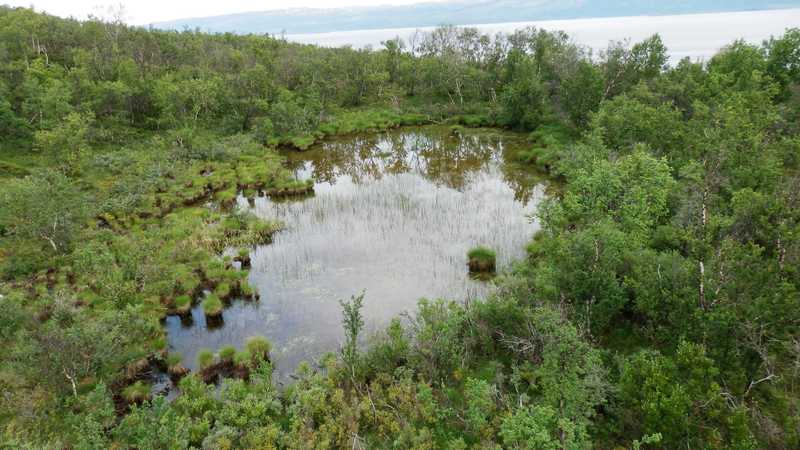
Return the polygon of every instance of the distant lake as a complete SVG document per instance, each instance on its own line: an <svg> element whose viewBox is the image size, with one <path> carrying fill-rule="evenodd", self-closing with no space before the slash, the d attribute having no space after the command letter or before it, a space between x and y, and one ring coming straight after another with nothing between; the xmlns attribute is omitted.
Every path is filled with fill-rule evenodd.
<svg viewBox="0 0 800 450"><path fill-rule="evenodd" d="M773 35L781 35L786 28L800 27L800 9L778 10L660 16L646 16L525 22L473 25L484 33L509 32L532 25L544 29L565 31L578 43L593 49L595 53L607 47L609 41L629 39L639 41L659 32L668 49L673 63L687 56L693 59L708 59L724 46L740 38L753 43L759 43ZM381 42L398 36L407 41L417 28L395 28L306 34L290 34L285 37L291 41L335 47L349 45L360 48L368 46L379 47ZM433 27L422 27L419 31L431 31Z"/></svg>

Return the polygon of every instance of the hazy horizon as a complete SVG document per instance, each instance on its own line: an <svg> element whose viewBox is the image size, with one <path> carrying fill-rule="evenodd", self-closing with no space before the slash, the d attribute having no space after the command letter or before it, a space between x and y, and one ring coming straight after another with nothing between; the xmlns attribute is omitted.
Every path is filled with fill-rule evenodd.
<svg viewBox="0 0 800 450"><path fill-rule="evenodd" d="M0 0L0 4L18 7L31 7L40 12L82 20L92 17L108 20L120 20L131 25L180 30L193 29L209 32L231 32L239 34L285 33L291 35L402 28L421 28L447 24L467 26L524 22L641 16L660 16L800 8L800 0L698 0L690 2L669 2L657 4L646 0L541 0L534 2L526 0L381 0L377 3L367 0L296 0L288 4L274 0L230 0L226 2L186 1L161 2L156 0L118 1L77 0L66 2L59 0Z"/></svg>
<svg viewBox="0 0 800 450"><path fill-rule="evenodd" d="M658 32L668 49L672 64L685 57L696 59L708 59L723 47L738 39L757 44L773 35L778 35L800 22L800 8L782 10L654 16L629 16L602 18L502 23L469 25L485 33L509 32L529 26L534 26L551 31L564 31L576 42L598 52L605 49L610 41L623 40L640 41ZM324 33L286 34L284 38L294 42L332 47L348 45L359 48L369 46L378 47L382 41L399 37L405 41L417 31L430 31L433 27L395 28L375 30L361 30Z"/></svg>
<svg viewBox="0 0 800 450"><path fill-rule="evenodd" d="M646 0L578 0L568 1L546 0L531 2L527 0L495 0L487 1L465 0L451 0L444 2L417 2L401 5L366 6L322 9L296 8L296 3L293 8L275 11L255 11L206 17L198 16L153 24L156 28L180 30L189 29L211 32L230 32L238 34L286 34L291 35L405 28L418 28L433 27L445 24L460 26L598 18L684 15L691 14L778 10L800 8L800 0L702 0L656 4Z"/></svg>

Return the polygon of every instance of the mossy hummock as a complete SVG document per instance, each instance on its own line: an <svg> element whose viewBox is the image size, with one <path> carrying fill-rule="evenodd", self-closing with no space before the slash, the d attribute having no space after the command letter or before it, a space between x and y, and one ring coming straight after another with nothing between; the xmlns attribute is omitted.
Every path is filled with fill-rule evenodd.
<svg viewBox="0 0 800 450"><path fill-rule="evenodd" d="M214 294L209 294L205 299L202 304L203 309L205 316L211 318L218 318L222 316L223 309L224 307L222 302L218 296Z"/></svg>
<svg viewBox="0 0 800 450"><path fill-rule="evenodd" d="M221 361L232 362L237 351L235 347L231 346L225 346L220 348L218 353Z"/></svg>
<svg viewBox="0 0 800 450"><path fill-rule="evenodd" d="M180 295L175 300L175 311L178 315L182 316L186 316L190 313L192 305L192 299L187 295Z"/></svg>
<svg viewBox="0 0 800 450"><path fill-rule="evenodd" d="M253 357L262 358L265 360L269 360L269 354L271 350L272 345L265 337L259 336L254 336L249 338L248 338L245 344L246 351Z"/></svg>
<svg viewBox="0 0 800 450"><path fill-rule="evenodd" d="M237 254L234 258L234 261L240 262L242 269L249 268L251 267L250 249L246 248L240 248Z"/></svg>
<svg viewBox="0 0 800 450"><path fill-rule="evenodd" d="M169 375L172 380L177 380L188 374L189 370L182 363L182 354L175 352L169 354L166 358L167 371Z"/></svg>
<svg viewBox="0 0 800 450"><path fill-rule="evenodd" d="M472 249L467 253L468 260L469 271L473 273L488 273L496 271L496 252L486 247L479 246Z"/></svg>
<svg viewBox="0 0 800 450"><path fill-rule="evenodd" d="M309 194L314 192L314 184L313 180L294 180L283 183L279 186L265 191L266 195L278 197L289 196L304 195Z"/></svg>
<svg viewBox="0 0 800 450"><path fill-rule="evenodd" d="M142 381L138 381L123 389L121 396L129 403L141 403L149 399L151 395L151 386Z"/></svg>
<svg viewBox="0 0 800 450"><path fill-rule="evenodd" d="M211 350L207 349L200 349L197 354L197 364L201 371L210 367L214 364L214 354Z"/></svg>

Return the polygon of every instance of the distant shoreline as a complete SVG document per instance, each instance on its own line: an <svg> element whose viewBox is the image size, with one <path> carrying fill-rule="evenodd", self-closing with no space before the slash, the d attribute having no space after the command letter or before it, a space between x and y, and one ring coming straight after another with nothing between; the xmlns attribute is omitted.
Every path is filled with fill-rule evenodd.
<svg viewBox="0 0 800 450"><path fill-rule="evenodd" d="M434 29L440 26L448 26L450 25L461 28L479 28L513 24L524 24L558 22L590 21L595 20L624 19L658 18L671 17L694 16L728 14L737 14L771 12L790 11L800 11L800 7L781 7L779 8L757 8L742 10L725 10L681 13L677 14L646 14L614 16L579 17L571 18L512 21L464 23L460 24L444 23L437 25L428 25L415 27L365 28L330 31L314 32L285 33L286 36L318 35L336 33L370 32L397 29ZM280 36L282 33L268 33L268 34Z"/></svg>
<svg viewBox="0 0 800 450"><path fill-rule="evenodd" d="M773 35L781 34L786 28L800 25L800 8L789 9L670 15L631 16L561 20L513 22L497 24L479 24L466 26L477 28L483 33L510 32L528 26L534 26L552 31L559 30L567 32L574 41L587 47L596 53L607 47L609 41L629 39L638 41L658 32L669 49L672 64L685 57L696 59L708 59L721 48L737 39L743 39L749 42L759 43ZM286 34L285 38L289 41L333 47L349 45L360 48L368 46L380 47L380 42L398 37L406 40L417 31L429 31L436 27L418 27L414 28L394 28L374 30L361 30L320 33Z"/></svg>
<svg viewBox="0 0 800 450"><path fill-rule="evenodd" d="M680 5L663 5L656 7L611 1L604 5L597 5L590 1L583 2L582 6L529 5L519 0L498 0L493 2L422 3L407 5L323 9L303 8L246 12L204 17L194 17L144 24L155 28L179 30L189 29L212 33L259 34L279 35L284 33L292 35L381 30L399 28L424 28L447 24L470 26L496 25L512 22L528 22L603 19L622 17L656 17L703 14L742 13L761 11L776 11L800 8L800 1L791 0L727 6L696 4L696 10L688 10ZM742 0L737 3L750 3Z"/></svg>

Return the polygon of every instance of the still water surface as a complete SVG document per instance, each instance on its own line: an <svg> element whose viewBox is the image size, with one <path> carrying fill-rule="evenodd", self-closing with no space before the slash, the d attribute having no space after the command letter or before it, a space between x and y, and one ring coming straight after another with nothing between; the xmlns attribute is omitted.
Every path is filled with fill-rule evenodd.
<svg viewBox="0 0 800 450"><path fill-rule="evenodd" d="M545 193L541 176L513 162L513 153L526 143L521 135L490 130L472 130L455 137L442 127L422 127L333 139L304 152L287 153L287 163L299 179L314 178L315 194L308 198L277 201L266 197L239 200L239 205L266 219L281 219L287 229L277 234L271 244L259 247L251 253L252 265L249 280L262 298L257 302L236 301L223 312L224 326L208 329L200 307L193 311L193 321L182 323L176 316L167 319L170 348L183 353L186 366L193 368L199 348L216 349L224 345L241 346L247 336L264 335L274 343L273 356L280 374L290 373L301 360L312 360L325 351L336 350L342 337L339 300L365 291L364 314L368 331L384 327L390 319L405 311L412 311L420 298L444 298L461 301L484 296L492 285L468 277L466 251L474 245L487 245L497 250L500 270L523 256L524 246L538 227L531 216Z"/></svg>
<svg viewBox="0 0 800 450"><path fill-rule="evenodd" d="M640 16L542 21L468 25L489 34L500 32L510 33L528 26L533 26L551 31L565 31L577 43L592 49L596 54L607 48L609 41L630 39L635 42L643 40L655 33L659 33L668 49L672 65L684 57L706 60L737 39L743 39L756 45L773 35L780 35L788 28L800 26L800 7L791 9L655 16ZM372 46L381 49L381 42L398 37L407 42L412 39L417 30L413 28L395 28L391 29L361 30L324 33L292 34L285 36L291 41L335 47L349 45L356 47ZM431 31L434 27L422 27L419 31Z"/></svg>

